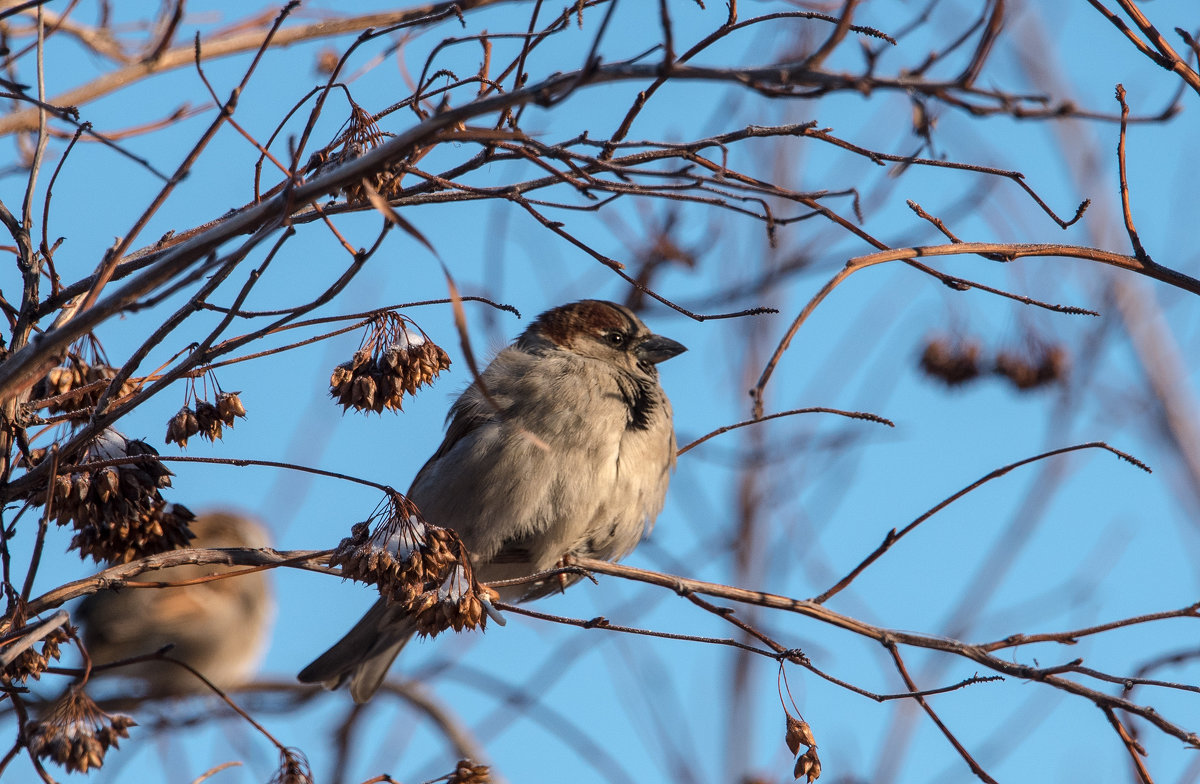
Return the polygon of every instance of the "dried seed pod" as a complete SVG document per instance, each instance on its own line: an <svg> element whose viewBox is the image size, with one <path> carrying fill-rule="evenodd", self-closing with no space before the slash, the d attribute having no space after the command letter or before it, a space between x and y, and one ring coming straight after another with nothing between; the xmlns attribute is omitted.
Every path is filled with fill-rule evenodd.
<svg viewBox="0 0 1200 784"><path fill-rule="evenodd" d="M365 409L369 409L373 408L375 399L376 387L374 379L369 375L361 375L356 378L355 384L356 388L356 399L358 407Z"/></svg>
<svg viewBox="0 0 1200 784"><path fill-rule="evenodd" d="M134 518L115 519L108 523L91 522L82 526L76 523L77 532L72 539L70 547L95 560L113 563L126 563L142 557L189 546L193 535L189 525L196 517L185 506L166 502L160 498ZM99 516L94 514L90 520L94 520Z"/></svg>
<svg viewBox="0 0 1200 784"><path fill-rule="evenodd" d="M148 477L150 485L156 488L170 487L172 474L158 458L158 452L146 442L136 439L125 440L124 451L128 456L144 456L148 458L135 464L143 476Z"/></svg>
<svg viewBox="0 0 1200 784"><path fill-rule="evenodd" d="M166 443L175 443L182 447L186 447L188 439L200 432L197 416L191 408L184 406L167 422Z"/></svg>
<svg viewBox="0 0 1200 784"><path fill-rule="evenodd" d="M381 413L388 404L386 390L388 386L380 372L376 371L371 373L368 377L371 381L375 391L372 409L375 413Z"/></svg>
<svg viewBox="0 0 1200 784"><path fill-rule="evenodd" d="M811 761L806 754L798 757L794 766L793 773L794 779L798 780L806 776L811 768Z"/></svg>
<svg viewBox="0 0 1200 784"><path fill-rule="evenodd" d="M73 483L69 475L55 475L53 485L53 494L55 499L60 501L69 497L73 488Z"/></svg>
<svg viewBox="0 0 1200 784"><path fill-rule="evenodd" d="M332 389L338 390L352 379L353 375L353 370L350 363L344 363L336 366L331 375L330 385Z"/></svg>
<svg viewBox="0 0 1200 784"><path fill-rule="evenodd" d="M83 472L72 476L73 485L71 497L78 503L84 502L87 498L91 488L90 473Z"/></svg>
<svg viewBox="0 0 1200 784"><path fill-rule="evenodd" d="M816 746L810 748L802 755L797 760L793 772L794 777L797 781L804 776L809 784L817 779L821 774L821 764L817 755Z"/></svg>
<svg viewBox="0 0 1200 784"><path fill-rule="evenodd" d="M93 408L107 387L105 383L117 375L116 369L106 364L89 365L77 352L71 351L63 364L51 369L31 390L31 399L38 400L54 397L63 397L47 406L49 413L65 413ZM140 389L140 383L131 379L125 379L113 397L120 399Z"/></svg>
<svg viewBox="0 0 1200 784"><path fill-rule="evenodd" d="M47 396L61 394L70 388L72 376L70 368L60 366L51 369L48 373L46 379L46 386ZM35 398L40 390L35 384L34 393Z"/></svg>
<svg viewBox="0 0 1200 784"><path fill-rule="evenodd" d="M462 759L457 762L455 771L446 778L447 784L489 784L491 780L489 767L485 765L473 765L471 759Z"/></svg>
<svg viewBox="0 0 1200 784"><path fill-rule="evenodd" d="M495 591L475 581L468 560L453 563L447 574L443 569L444 579L435 590L427 590L408 608L420 635L433 636L449 628L459 632L467 629L485 626L487 615L503 622L490 603L499 596Z"/></svg>
<svg viewBox="0 0 1200 784"><path fill-rule="evenodd" d="M354 526L350 537L344 538L330 559L330 566L340 566L344 576L376 585L383 598L402 607L414 620L420 633L432 635L451 627L459 630L486 626L486 615L504 623L491 605L497 594L476 581L463 545L453 531L428 524L405 498L395 497L390 499L384 511L378 512L369 520ZM372 533L371 520L379 520Z"/></svg>
<svg viewBox="0 0 1200 784"><path fill-rule="evenodd" d="M186 545L192 536L187 523L194 517L183 506L166 503L158 490L170 485L170 473L157 457L157 452L145 442L126 439L114 430L108 428L87 448L78 468L69 474L55 477L53 484L55 520L60 525L72 524L76 532L70 546L86 557L114 562L123 562ZM87 463L128 457L140 458L135 462L88 470Z"/></svg>
<svg viewBox="0 0 1200 784"><path fill-rule="evenodd" d="M246 410L240 398L240 392L220 392L216 398L216 406L219 419L228 427L233 427L235 418L246 418Z"/></svg>
<svg viewBox="0 0 1200 784"><path fill-rule="evenodd" d="M222 421L214 418L211 422L207 430L202 430L200 435L210 441L215 442L223 437L223 425Z"/></svg>
<svg viewBox="0 0 1200 784"><path fill-rule="evenodd" d="M114 495L119 491L120 485L119 473L116 468L111 466L100 469L98 473L99 481L97 484L97 492L102 497L101 500L107 500L107 496Z"/></svg>
<svg viewBox="0 0 1200 784"><path fill-rule="evenodd" d="M196 417L199 428L199 436L213 442L222 437L222 422L217 407L207 401L197 401L195 408Z"/></svg>
<svg viewBox="0 0 1200 784"><path fill-rule="evenodd" d="M811 747L816 745L810 726L802 718L794 717L790 713L786 715L786 733L785 740L788 747L793 755L799 754L800 746Z"/></svg>

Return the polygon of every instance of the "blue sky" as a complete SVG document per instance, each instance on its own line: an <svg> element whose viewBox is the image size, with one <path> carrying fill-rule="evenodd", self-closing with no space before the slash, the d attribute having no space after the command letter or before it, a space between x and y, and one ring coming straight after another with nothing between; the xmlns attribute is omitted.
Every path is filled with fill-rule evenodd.
<svg viewBox="0 0 1200 784"><path fill-rule="evenodd" d="M740 489L751 486L762 507L745 586L801 598L818 594L874 548L890 528L901 527L952 492L1004 464L1071 443L1103 439L1154 466L1151 476L1096 450L1021 469L974 492L916 530L829 606L877 625L943 635L953 620L969 619L968 641L1071 628L1190 604L1197 592L1195 507L1175 454L1162 438L1141 370L1107 291L1115 272L1076 260L1028 259L1004 265L964 256L936 260L936 269L1025 295L1102 311L1099 319L1051 314L977 291L958 293L897 262L862 271L836 290L799 332L768 389L767 411L816 406L869 411L896 421L896 429L816 415L781 420L719 437L682 458L656 532L629 564L729 582ZM731 697L737 665L726 649L567 628L510 616L508 627L425 642L408 648L393 673L416 678L474 731L508 781L729 780L746 772L790 781L774 664L764 659L745 670L744 705ZM1095 199L1080 225L1060 231L1010 181L928 167L896 172L810 139L733 147L729 163L805 190L860 189L867 230L893 245L942 242L904 203L912 198L969 240L1075 243L1128 251L1115 200L1115 123L1065 124L972 117L938 104L934 157L1017 170L1060 215ZM682 443L750 415L748 388L796 312L847 259L870 250L845 232L813 219L781 228L771 249L761 223L695 205L680 208L677 239L700 246L697 268L666 270L655 289L685 306L710 313L766 304L779 315L695 323L656 304L643 314L648 325L691 349L661 367ZM454 367L395 416L344 415L326 396L328 372L357 348L356 334L220 370L221 387L242 391L249 417L215 445L193 440L185 454L284 460L356 474L403 489L438 443L447 405L469 379L447 306L403 309L452 355ZM464 291L517 306L523 318L468 306L474 345L482 355L512 339L538 311L581 297L625 298L624 283L509 204L483 203L406 209ZM934 697L937 711L997 779L1127 781L1126 754L1094 705L1011 679ZM1179 82L1138 55L1085 2L1017 7L981 85L1035 91L1016 64L1020 47L1063 78L1067 95L1098 112L1115 112L1114 84L1125 82L1134 114L1159 110ZM827 779L965 781L968 769L916 706L873 702L789 666L788 684L817 736ZM916 150L904 94L840 95L819 102L754 100L720 84L689 83L654 96L629 138L688 139L747 126L813 121L860 145L895 155ZM180 465L171 497L197 510L226 505L250 511L270 526L279 549L331 547L376 506L378 494L361 486L266 468ZM1195 274L1196 96L1184 95L1183 113L1168 125L1131 125L1127 148L1137 228L1158 262ZM65 280L87 274L153 195L153 178L106 149L88 144L73 152L56 185L49 235L68 237L55 258ZM1021 396L994 379L949 392L917 371L922 340L937 333L976 337L992 352L1037 335L1095 360L1074 368L1070 387ZM343 632L373 600L372 590L320 575L278 570L276 636L262 668L266 678L287 679ZM187 781L228 758L247 762L212 781L266 780L275 754L234 719L208 731L155 738L137 730L100 779ZM205 222L251 200L254 149L227 127L135 245ZM345 781L384 773L419 782L448 772L454 760L433 729L393 699L372 702ZM733 636L735 630L666 591L607 578L538 604L543 611L691 634ZM878 693L904 690L880 646L790 614L738 611L831 674ZM437 258L396 231L359 277L323 313L346 313L447 295ZM311 298L339 275L349 258L319 224L286 245L248 307L266 310ZM1126 674L1153 654L1195 647L1188 622L1176 620L1086 639L1071 648L1016 649L1014 659L1046 665L1082 656L1094 668ZM319 48L348 46L349 37L268 53L238 108L237 121L260 137L319 79L311 68ZM629 262L671 203L624 200L601 212L549 211L602 253ZM551 143L590 129L605 137L643 84L588 88L551 111L529 107L521 125ZM195 72L184 68L83 107L98 129L136 126L202 97ZM334 762L328 737L350 706L339 692L291 711L255 713L280 740L305 751L322 781ZM701 61L761 63L825 28L801 21L736 36ZM1157 304L1183 358L1194 356L1198 322L1191 295L1137 279L1133 289ZM658 41L656 17L626 3L599 52L608 62L631 56ZM975 4L948 3L933 29L908 37L878 64L882 73L913 62L961 28ZM211 120L211 111L127 144L167 171ZM577 67L600 19L595 13L548 45L530 65L536 76ZM357 102L375 111L408 93L392 54L350 86ZM1141 726L1151 769L1164 780L1194 780L1196 765L1178 742ZM87 80L107 66L66 43L48 53L50 94ZM906 662L923 689L946 685L978 672L974 663L905 649ZM123 358L167 312L159 308L109 322L98 333L111 357ZM184 392L155 397L122 423L122 431L157 445ZM724 19L724 7L671 3L678 42L695 40ZM86 573L57 531L35 593ZM809 265L758 293L713 303L713 296L794 257ZM1186 726L1196 714L1195 695L1142 689L1133 694ZM524 29L526 5L504 5L468 17L468 31ZM894 33L915 11L906 3L866 3L856 21ZM190 6L181 37L247 12L235 3ZM399 56L413 74L441 35L464 34L453 22L408 42ZM372 242L381 218L370 212L335 219L355 246ZM241 78L245 57L207 63L204 70L222 96ZM1185 0L1144 4L1165 30L1189 22ZM451 48L438 63L463 75L479 67L475 44ZM346 114L339 96L316 129L315 140L331 139ZM997 584L977 606L961 604L974 580L990 572ZM532 171L497 165L475 175L475 183L497 183ZM421 161L428 171L474 152L452 146ZM858 47L849 43L829 62L832 70L859 68ZM192 339L182 335L146 363L151 368ZM1196 664L1154 676L1196 682ZM17 202L24 180L3 181L4 202ZM351 64L355 72L384 48L368 45ZM413 118L397 112L380 126L403 131ZM532 706L505 704L511 689L533 695ZM742 17L777 6L743 3ZM1074 154L1096 157L1069 170ZM851 216L848 199L828 203Z"/></svg>

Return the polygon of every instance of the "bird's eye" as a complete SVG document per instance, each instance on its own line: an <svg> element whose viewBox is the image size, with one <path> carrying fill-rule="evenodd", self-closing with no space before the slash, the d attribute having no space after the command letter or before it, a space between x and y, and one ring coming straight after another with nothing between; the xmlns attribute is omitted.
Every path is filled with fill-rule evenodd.
<svg viewBox="0 0 1200 784"><path fill-rule="evenodd" d="M621 348L625 343L626 340L624 335L619 332L608 332L603 335L603 339L611 346Z"/></svg>

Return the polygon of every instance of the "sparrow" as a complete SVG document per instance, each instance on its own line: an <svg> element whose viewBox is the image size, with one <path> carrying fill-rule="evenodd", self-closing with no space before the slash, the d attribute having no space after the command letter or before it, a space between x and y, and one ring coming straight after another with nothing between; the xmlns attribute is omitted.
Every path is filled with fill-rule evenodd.
<svg viewBox="0 0 1200 784"><path fill-rule="evenodd" d="M169 644L175 645L168 655L190 664L222 690L246 683L254 674L266 644L274 612L274 603L264 571L181 587L104 590L87 597L76 609L73 617L84 626L83 641L94 666L140 655L151 654ZM189 525L196 536L189 546L194 548L265 547L270 545L266 531L249 517L227 512L213 512L200 516ZM208 691L206 685L185 669L165 662L146 661L112 670L113 674L140 680L151 697L177 696ZM152 573L145 578L169 583L243 569L237 566L189 565L168 568Z"/></svg>
<svg viewBox="0 0 1200 784"><path fill-rule="evenodd" d="M610 301L583 300L552 309L538 316L514 342L499 353L450 408L444 440L413 481L408 496L430 524L454 529L466 546L480 582L511 580L550 570L572 555L616 561L629 554L650 530L662 508L676 452L671 406L660 384L656 365L687 350L680 342L652 333L630 309ZM342 639L301 671L298 680L336 688L348 682L356 703L369 701L416 627L403 609L380 598ZM498 588L503 601L526 601L548 595L579 579L573 576Z"/></svg>

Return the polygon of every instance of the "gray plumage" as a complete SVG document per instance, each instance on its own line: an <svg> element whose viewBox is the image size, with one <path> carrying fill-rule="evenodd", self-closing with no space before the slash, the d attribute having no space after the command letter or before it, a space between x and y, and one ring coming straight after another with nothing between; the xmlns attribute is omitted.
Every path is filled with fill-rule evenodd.
<svg viewBox="0 0 1200 784"><path fill-rule="evenodd" d="M651 333L630 310L614 303L586 300L544 312L513 344L501 351L481 374L488 396L472 383L451 407L444 442L416 476L408 494L431 524L454 528L468 548L480 582L522 577L552 568L570 554L617 561L628 554L651 528L662 507L676 451L671 407L658 381L656 364L686 350L679 343ZM298 675L302 682L321 682L333 689L349 680L352 697L360 703L371 698L414 629L404 612L380 599L344 637ZM560 589L558 580L500 589L503 601L525 601Z"/></svg>
<svg viewBox="0 0 1200 784"><path fill-rule="evenodd" d="M182 587L105 590L89 596L74 610L73 617L83 625L85 645L95 665L155 652L168 644L175 645L169 655L191 664L220 688L229 688L245 682L254 674L268 638L274 607L265 571ZM196 548L267 547L270 541L264 528L244 515L215 512L199 516L191 525L196 537L189 545ZM169 696L208 691L206 686L183 668L166 663L148 661L111 671L115 674L143 681L150 696ZM169 582L177 582L230 571L243 571L245 566L187 565L151 572L138 579Z"/></svg>

